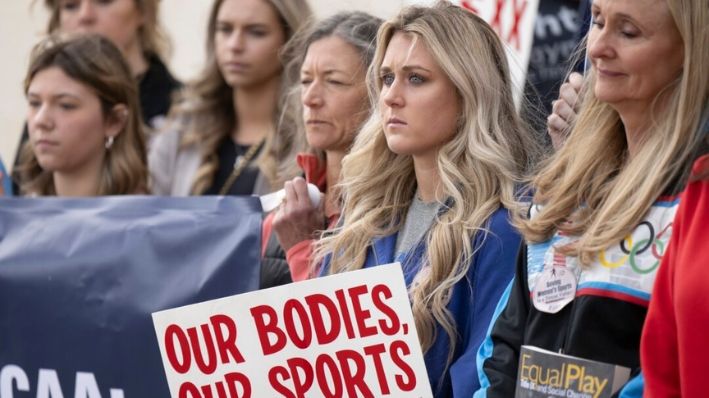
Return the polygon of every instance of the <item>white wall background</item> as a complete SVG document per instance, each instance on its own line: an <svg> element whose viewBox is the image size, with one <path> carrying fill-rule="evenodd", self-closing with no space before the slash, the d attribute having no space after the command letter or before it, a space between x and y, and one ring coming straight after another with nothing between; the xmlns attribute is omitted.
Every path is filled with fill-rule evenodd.
<svg viewBox="0 0 709 398"><path fill-rule="evenodd" d="M48 16L41 1L19 0L0 0L0 52L3 56L0 62L0 155L7 167L11 167L25 117L26 108L22 85L22 81L28 65L31 48L42 37ZM170 66L177 77L184 81L196 76L201 67L204 56L203 44L205 40L206 20L212 0L161 0L161 19L173 42L173 52ZM403 4L410 4L412 0L309 0L319 17L330 15L340 10L355 9L366 11L383 18L392 17Z"/></svg>

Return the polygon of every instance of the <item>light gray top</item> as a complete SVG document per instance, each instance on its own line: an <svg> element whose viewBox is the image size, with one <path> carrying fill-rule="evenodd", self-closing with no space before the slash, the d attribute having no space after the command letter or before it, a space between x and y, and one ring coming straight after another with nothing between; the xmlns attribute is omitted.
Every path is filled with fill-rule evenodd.
<svg viewBox="0 0 709 398"><path fill-rule="evenodd" d="M161 132L157 133L149 144L148 163L151 180L151 193L155 195L172 196L186 196L190 195L192 184L201 162L201 156L199 146L193 145L185 148L181 146L184 127L181 122L173 122L173 124L164 126ZM258 174L254 189L254 194L261 195L274 191L262 173Z"/></svg>
<svg viewBox="0 0 709 398"><path fill-rule="evenodd" d="M416 194L409 208L402 228L398 233L395 252L397 257L403 253L405 253L412 249L426 234L430 228L441 206L440 202L433 202L427 203L422 201Z"/></svg>

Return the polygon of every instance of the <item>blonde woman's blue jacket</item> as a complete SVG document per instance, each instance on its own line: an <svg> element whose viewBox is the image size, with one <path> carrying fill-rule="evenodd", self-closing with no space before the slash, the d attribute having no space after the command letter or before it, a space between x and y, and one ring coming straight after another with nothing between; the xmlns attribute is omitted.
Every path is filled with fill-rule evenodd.
<svg viewBox="0 0 709 398"><path fill-rule="evenodd" d="M476 353L485 336L496 305L505 289L513 277L516 254L521 242L520 234L510 225L510 213L504 209L499 209L490 216L484 226L488 233L477 233L472 242L475 252L466 276L455 285L447 307L454 319L458 330L458 336L456 346L450 367L446 371L446 365L450 343L447 333L441 326L437 326L434 344L424 355L428 375L434 395L438 397L470 398L475 390L479 387L476 364ZM397 257L395 253L397 233L375 240L368 249L363 269L399 261L402 265L407 286L410 286L425 259L426 244L424 239L409 252ZM330 261L326 257L322 272L327 275Z"/></svg>

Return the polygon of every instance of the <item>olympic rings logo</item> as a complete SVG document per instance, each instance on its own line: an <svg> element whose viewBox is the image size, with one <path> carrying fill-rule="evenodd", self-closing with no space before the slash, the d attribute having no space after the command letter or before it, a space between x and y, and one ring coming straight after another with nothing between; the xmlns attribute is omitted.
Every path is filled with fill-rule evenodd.
<svg viewBox="0 0 709 398"><path fill-rule="evenodd" d="M617 261L611 262L606 257L606 250L602 250L599 256L599 260L602 266L612 269L616 268L628 262L631 267L636 273L643 274L647 274L656 270L660 263L661 259L665 252L667 238L663 241L662 239L672 226L671 222L666 226L657 234L652 224L648 221L643 221L637 228L646 227L649 233L649 238L641 240L637 242L633 242L632 236L626 236L619 244L621 251L626 255ZM651 255L657 260L645 268L643 268L638 260L638 256L644 253L649 250Z"/></svg>

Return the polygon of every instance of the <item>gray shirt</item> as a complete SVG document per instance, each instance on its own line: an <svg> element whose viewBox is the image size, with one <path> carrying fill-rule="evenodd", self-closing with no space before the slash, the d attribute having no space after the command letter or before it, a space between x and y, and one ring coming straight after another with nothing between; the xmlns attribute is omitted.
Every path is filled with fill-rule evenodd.
<svg viewBox="0 0 709 398"><path fill-rule="evenodd" d="M423 202L416 194L409 208L402 228L398 233L395 252L397 257L413 248L424 237L431 226L441 206L440 202L431 202L429 203Z"/></svg>

